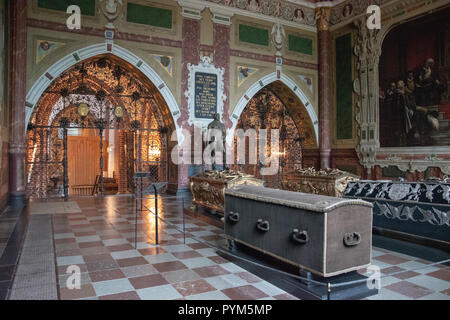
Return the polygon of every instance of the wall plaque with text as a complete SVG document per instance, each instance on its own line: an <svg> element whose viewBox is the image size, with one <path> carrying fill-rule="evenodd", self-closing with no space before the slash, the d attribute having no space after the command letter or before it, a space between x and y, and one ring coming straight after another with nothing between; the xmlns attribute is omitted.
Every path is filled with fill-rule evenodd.
<svg viewBox="0 0 450 320"><path fill-rule="evenodd" d="M217 74L199 72L195 72L195 117L202 119L212 119L217 112L217 95L218 79Z"/></svg>
<svg viewBox="0 0 450 320"><path fill-rule="evenodd" d="M218 114L222 120L224 108L224 104L227 98L224 87L224 68L217 68L214 64L212 58L208 56L200 56L200 62L196 65L188 63L187 68L189 72L188 83L188 87L184 94L187 99L188 105L188 124L205 129L211 122L215 114Z"/></svg>

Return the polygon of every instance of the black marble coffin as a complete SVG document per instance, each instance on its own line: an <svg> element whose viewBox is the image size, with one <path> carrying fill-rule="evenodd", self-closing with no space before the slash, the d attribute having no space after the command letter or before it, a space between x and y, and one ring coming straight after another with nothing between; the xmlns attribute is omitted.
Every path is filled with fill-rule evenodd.
<svg viewBox="0 0 450 320"><path fill-rule="evenodd" d="M357 270L370 264L372 236L372 204L361 200L353 200L272 189L254 186L240 186L225 191L225 233L228 239L237 241L248 246L323 277L329 277Z"/></svg>
<svg viewBox="0 0 450 320"><path fill-rule="evenodd" d="M409 240L421 240L430 244L439 244L440 248L443 245L450 249L450 184L446 183L432 182L391 182L369 181L362 181L358 182L350 182L347 187L344 193L344 198L355 199L361 199L374 203L374 227L391 232L396 232L400 235Z"/></svg>

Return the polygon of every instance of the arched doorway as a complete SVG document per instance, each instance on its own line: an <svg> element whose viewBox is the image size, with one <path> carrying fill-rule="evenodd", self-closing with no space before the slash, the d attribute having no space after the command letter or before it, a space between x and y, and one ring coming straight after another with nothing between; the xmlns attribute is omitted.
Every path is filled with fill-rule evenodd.
<svg viewBox="0 0 450 320"><path fill-rule="evenodd" d="M235 130L243 130L254 129L258 131L261 129L266 129L268 134L267 141L271 141L271 130L275 129L279 130L279 167L277 175L261 176L260 170L263 165L260 160L260 147L259 142L257 148L257 164L238 164L234 165L234 169L251 174L266 181L266 186L274 188L279 188L281 183L281 174L298 169L303 168L303 147L314 147L316 144L316 139L312 122L303 104L293 92L290 88L280 81L276 81L267 85L260 90L251 98L242 112L237 123ZM235 138L234 145L234 150L238 150L237 143L237 138ZM246 154L249 154L249 143L246 143ZM268 149L268 153L272 152L269 144Z"/></svg>
<svg viewBox="0 0 450 320"><path fill-rule="evenodd" d="M154 84L144 76L142 72L129 63L111 54L102 54L80 62L60 74L43 93L36 105L28 123L27 142L28 149L27 160L27 192L29 196L37 198L59 197L71 195L81 195L127 193L135 191L133 177L136 172L150 172L149 181L168 181L170 172L168 153L169 143L168 134L174 130L175 126L166 102Z"/></svg>

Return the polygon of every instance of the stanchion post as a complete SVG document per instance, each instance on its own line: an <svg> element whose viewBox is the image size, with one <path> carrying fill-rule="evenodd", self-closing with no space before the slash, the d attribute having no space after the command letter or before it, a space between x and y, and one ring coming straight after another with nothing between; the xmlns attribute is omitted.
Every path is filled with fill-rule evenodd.
<svg viewBox="0 0 450 320"><path fill-rule="evenodd" d="M183 230L184 240L184 244L186 244L186 236L185 221L184 203L184 196L182 199L182 203L183 219Z"/></svg>
<svg viewBox="0 0 450 320"><path fill-rule="evenodd" d="M158 195L156 186L153 184L154 191L155 203L155 240L157 246L159 244L158 233Z"/></svg>
<svg viewBox="0 0 450 320"><path fill-rule="evenodd" d="M145 211L143 209L143 178L141 175L140 180L140 199L141 197L140 202L140 210L141 212Z"/></svg>
<svg viewBox="0 0 450 320"><path fill-rule="evenodd" d="M138 199L137 186L138 182L137 181L137 177L135 180L136 187L135 188L135 248L137 251L137 224L138 208L138 204L139 200Z"/></svg>

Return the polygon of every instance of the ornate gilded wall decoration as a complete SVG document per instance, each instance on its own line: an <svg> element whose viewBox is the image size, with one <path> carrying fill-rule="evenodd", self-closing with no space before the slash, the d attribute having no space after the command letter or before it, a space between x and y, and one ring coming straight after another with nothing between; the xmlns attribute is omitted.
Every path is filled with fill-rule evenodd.
<svg viewBox="0 0 450 320"><path fill-rule="evenodd" d="M244 130L253 129L257 131L261 129L268 129L268 141L270 141L270 129L280 129L280 173L286 169L298 169L302 167L302 156L303 138L305 137L304 130L300 124L300 131L284 104L273 91L266 87L252 98L243 112L236 128ZM232 165L233 169L246 173L265 180L268 187L280 188L280 179L279 175L261 177L260 172L261 164L248 164L246 160L247 164L239 165ZM237 150L237 140L235 140L235 150ZM270 146L268 146L268 151L270 154ZM258 156L257 163L260 161Z"/></svg>
<svg viewBox="0 0 450 320"><path fill-rule="evenodd" d="M160 55L153 55L153 56L158 62L161 67L172 77L173 75L173 58L172 56Z"/></svg>
<svg viewBox="0 0 450 320"><path fill-rule="evenodd" d="M37 40L36 47L36 65L40 62L48 55L53 51L66 45L66 43L47 40Z"/></svg>
<svg viewBox="0 0 450 320"><path fill-rule="evenodd" d="M329 7L318 7L320 8L316 8L316 13L315 17L317 21L317 25L318 31L326 31L329 29L331 8Z"/></svg>
<svg viewBox="0 0 450 320"><path fill-rule="evenodd" d="M259 71L259 69L247 66L239 65L237 67L237 86L239 87L249 78L255 73L258 71Z"/></svg>
<svg viewBox="0 0 450 320"><path fill-rule="evenodd" d="M165 101L152 83L145 79L134 69L126 63L112 57L96 57L79 63L65 71L57 78L51 84L40 98L31 116L27 136L28 149L26 170L27 174L27 190L28 194L38 198L61 195L63 145L60 124L61 119L68 121L68 127L77 131L89 128L91 133L98 129L101 122L108 130L119 129L126 134L132 135L133 124L136 120L141 124L141 128L146 128L139 135L139 157L144 170L158 170L157 176L165 178L167 166L163 165L156 168L153 161L165 161L167 142L163 137L166 127L167 116L162 115ZM119 179L128 182L132 181L132 176L126 174ZM84 103L89 109L80 108Z"/></svg>
<svg viewBox="0 0 450 320"><path fill-rule="evenodd" d="M294 121L299 131L302 138L302 147L316 147L316 143L315 132L313 124L309 115L305 107L299 100L296 96L293 95L292 90L279 81L277 81L267 86L275 93L279 100L283 103L287 110L289 110L289 114Z"/></svg>

